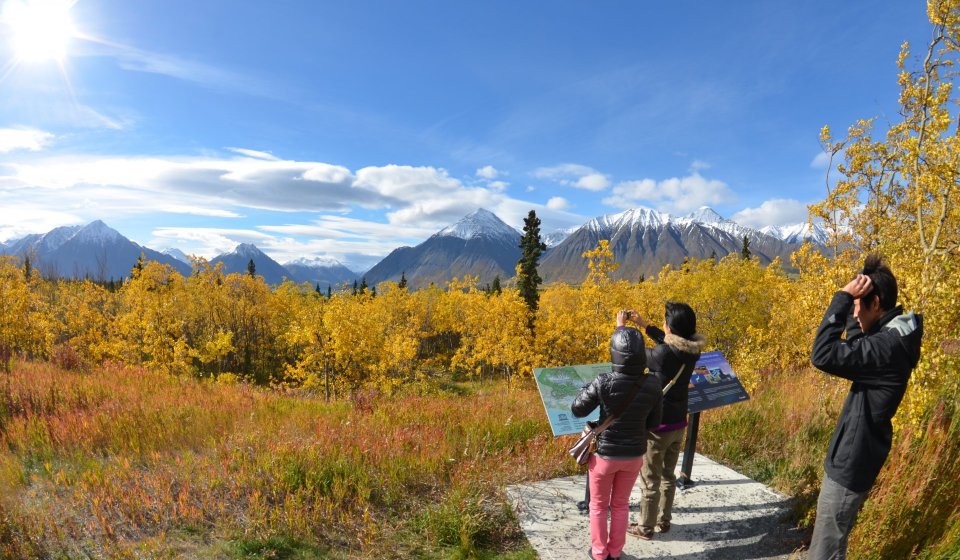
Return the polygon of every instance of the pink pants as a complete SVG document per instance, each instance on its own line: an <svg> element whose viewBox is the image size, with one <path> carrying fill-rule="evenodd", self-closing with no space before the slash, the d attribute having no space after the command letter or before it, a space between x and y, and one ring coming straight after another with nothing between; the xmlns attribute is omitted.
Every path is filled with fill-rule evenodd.
<svg viewBox="0 0 960 560"><path fill-rule="evenodd" d="M629 497L643 464L643 457L625 460L608 460L592 455L588 462L590 495L589 514L590 520L592 555L596 560L604 560L608 556L618 559L624 546L629 518ZM609 507L610 513L609 532L607 525L607 513Z"/></svg>

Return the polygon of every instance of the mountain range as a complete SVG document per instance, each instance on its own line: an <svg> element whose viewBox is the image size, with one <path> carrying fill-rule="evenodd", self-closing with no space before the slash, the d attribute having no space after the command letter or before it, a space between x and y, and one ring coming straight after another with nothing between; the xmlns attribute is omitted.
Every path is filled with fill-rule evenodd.
<svg viewBox="0 0 960 560"><path fill-rule="evenodd" d="M786 227L748 228L724 218L706 206L683 217L644 208L634 208L624 212L596 217L579 227L546 233L541 236L548 248L541 258L539 270L545 282L582 283L588 271L582 253L595 247L601 239L608 239L616 261L621 265L613 277L632 280L656 274L665 264L677 265L685 259L701 259L741 252L744 238L748 239L750 252L765 264L778 257L789 264L789 255L806 240L818 245L826 244L826 233L818 226L804 223ZM521 233L485 209L478 209L414 247L398 247L363 275L369 285L406 278L411 289L422 288L431 284L444 285L450 278L477 275L482 286L498 276L503 280L512 277L519 257ZM140 256L172 266L186 276L191 270L190 258L175 247L161 253L132 242L99 220L83 226L58 227L45 234L34 234L0 244L0 254L30 256L33 266L47 277L89 278L102 281L126 277ZM252 260L257 274L270 284L279 284L285 279L338 288L361 277L331 257L303 258L280 264L251 244L241 244L233 251L214 257L212 264L223 263L226 273L246 273Z"/></svg>
<svg viewBox="0 0 960 560"><path fill-rule="evenodd" d="M46 278L87 278L97 281L126 278L142 253L146 259L169 265L185 276L191 273L191 259L177 248L169 249L162 253L135 243L98 219L85 226L70 226L56 228L45 234L33 234L0 244L0 255L13 255L30 258L32 266ZM223 263L225 273L247 273L250 260L254 262L255 272L270 284L280 284L284 278L313 285L337 287L354 279L358 276L334 259L299 259L282 266L252 244L241 244L234 251L220 255L211 260L211 264Z"/></svg>

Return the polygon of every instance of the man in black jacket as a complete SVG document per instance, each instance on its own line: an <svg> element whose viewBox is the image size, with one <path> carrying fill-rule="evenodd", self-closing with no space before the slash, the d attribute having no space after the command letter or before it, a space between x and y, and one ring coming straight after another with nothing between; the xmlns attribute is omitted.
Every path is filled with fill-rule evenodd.
<svg viewBox="0 0 960 560"><path fill-rule="evenodd" d="M813 365L826 373L853 381L844 404L824 462L825 474L819 498L809 560L843 560L846 556L847 540L857 516L891 448L892 436L892 419L904 395L912 370L919 361L922 332L922 317L913 313L905 314L897 302L897 282L889 268L875 254L866 258L863 272L835 294L816 334L812 356Z"/></svg>

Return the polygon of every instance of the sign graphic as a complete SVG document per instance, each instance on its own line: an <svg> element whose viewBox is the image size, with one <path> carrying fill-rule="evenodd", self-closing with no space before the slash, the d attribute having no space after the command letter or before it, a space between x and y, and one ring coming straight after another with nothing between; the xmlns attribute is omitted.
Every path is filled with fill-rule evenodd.
<svg viewBox="0 0 960 560"><path fill-rule="evenodd" d="M599 375L611 371L611 363L586 364L548 368L534 368L533 372L554 436L580 433L588 420L597 420L599 416L599 407L586 417L577 419L571 412L570 407L579 390ZM720 351L703 353L697 363L689 383L688 413L694 413L746 400L750 397Z"/></svg>

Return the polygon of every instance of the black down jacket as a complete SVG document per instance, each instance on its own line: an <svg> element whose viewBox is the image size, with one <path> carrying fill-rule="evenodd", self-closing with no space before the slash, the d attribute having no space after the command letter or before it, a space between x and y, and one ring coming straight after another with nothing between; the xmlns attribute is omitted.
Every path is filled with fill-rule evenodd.
<svg viewBox="0 0 960 560"><path fill-rule="evenodd" d="M923 331L922 316L913 313L905 314L899 306L883 315L865 334L850 313L854 303L853 297L842 291L835 294L815 337L812 356L813 365L826 373L853 381L831 441L824 465L827 476L842 486L854 492L862 492L871 488L890 450L892 441L892 419L904 395L912 370L919 361ZM840 338L845 329L846 339Z"/></svg>
<svg viewBox="0 0 960 560"><path fill-rule="evenodd" d="M639 332L631 328L618 328L611 337L612 372L602 374L580 390L571 406L572 413L578 417L586 416L600 406L600 423L622 406L636 384L640 386L638 393L622 415L606 430L598 436L598 455L606 457L641 457L646 451L647 431L659 426L661 415L661 386L659 380L653 376L645 374L646 357L642 337Z"/></svg>
<svg viewBox="0 0 960 560"><path fill-rule="evenodd" d="M683 371L675 383L663 398L663 410L661 424L670 425L682 423L687 417L689 383L695 366L706 343L705 339L697 333L689 340L673 334L666 334L660 329L649 324L644 332L657 344L653 348L647 349L647 366L651 374L657 377L664 388L676 376L682 365Z"/></svg>

